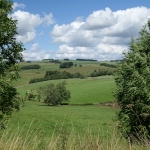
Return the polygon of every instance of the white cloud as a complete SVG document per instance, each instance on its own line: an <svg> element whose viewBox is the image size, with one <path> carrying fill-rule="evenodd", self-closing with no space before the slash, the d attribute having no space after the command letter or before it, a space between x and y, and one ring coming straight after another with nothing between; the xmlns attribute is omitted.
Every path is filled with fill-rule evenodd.
<svg viewBox="0 0 150 150"><path fill-rule="evenodd" d="M48 26L54 23L53 16L51 13L48 15L44 14L44 15L43 19L39 14L31 14L31 13L19 10L15 11L12 15L13 19L14 19L18 20L18 24L17 25L18 29L17 30L19 34L19 35L16 36L17 40L23 42L23 43L27 43L33 41L35 39L36 35L36 27L41 26L39 25L44 24Z"/></svg>
<svg viewBox="0 0 150 150"><path fill-rule="evenodd" d="M57 58L82 58L113 59L117 59L121 58L123 50L127 50L131 39L131 37L137 37L138 34L143 25L147 22L148 18L150 18L150 9L145 7L135 7L130 9L114 11L114 12L109 8L102 10L95 11L91 14L83 22L83 19L77 19L73 22L69 24L55 25L53 29L50 34L52 37L54 43L60 44L59 50L56 55Z"/></svg>
<svg viewBox="0 0 150 150"><path fill-rule="evenodd" d="M51 54L41 48L39 44L38 43L34 43L34 45L33 43L29 50L23 51L23 53L22 53L26 61L27 60L39 60L46 59L50 58L51 55L49 55Z"/></svg>
<svg viewBox="0 0 150 150"><path fill-rule="evenodd" d="M85 23L84 26L85 29L94 30L106 28L111 26L115 24L117 21L113 13L110 9L111 8L107 8L104 10L94 11L91 15L90 14L88 18L87 18Z"/></svg>
<svg viewBox="0 0 150 150"><path fill-rule="evenodd" d="M15 2L14 1L13 6L14 11L16 8L21 8L22 9L26 7L25 4L21 4L23 3L19 4Z"/></svg>
<svg viewBox="0 0 150 150"><path fill-rule="evenodd" d="M55 23L55 20L53 18L53 14L52 13L48 14L44 13L44 18L42 19L43 23L47 26L51 26L50 25Z"/></svg>
<svg viewBox="0 0 150 150"><path fill-rule="evenodd" d="M40 49L40 47L38 43L34 43L30 49L32 51L36 51Z"/></svg>

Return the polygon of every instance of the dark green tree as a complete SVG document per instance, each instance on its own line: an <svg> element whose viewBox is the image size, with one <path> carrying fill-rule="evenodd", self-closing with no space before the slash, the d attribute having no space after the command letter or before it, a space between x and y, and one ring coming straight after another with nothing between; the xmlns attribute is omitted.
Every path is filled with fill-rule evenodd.
<svg viewBox="0 0 150 150"><path fill-rule="evenodd" d="M62 83L58 83L56 86L53 84L52 83L42 88L43 92L42 91L45 100L43 101L48 105L59 105L63 103L64 102L68 102L70 97L71 97L70 95L70 91L66 89L66 82L60 82Z"/></svg>
<svg viewBox="0 0 150 150"><path fill-rule="evenodd" d="M18 33L17 34L17 29L16 24L17 26L17 21L13 19L12 19L11 15L13 10L12 8L13 2L8 0L0 0L0 107L1 117L5 114L10 114L14 108L19 108L18 106L18 102L16 102L16 97L17 93L15 88L11 85L13 79L14 80L18 78L19 77L18 70L19 72L19 68L17 64L18 61L22 61L23 59L23 57L21 53L24 49L22 44L21 42L17 42L15 37Z"/></svg>
<svg viewBox="0 0 150 150"><path fill-rule="evenodd" d="M116 72L115 79L117 88L116 89L115 95L118 103L121 109L120 110L117 116L119 122L119 126L118 126L121 130L124 136L132 141L136 140L140 140L144 138L149 138L150 136L150 19L148 22L142 29L139 33L139 38L135 40L135 39L132 38L128 53L124 53L124 60L119 66Z"/></svg>

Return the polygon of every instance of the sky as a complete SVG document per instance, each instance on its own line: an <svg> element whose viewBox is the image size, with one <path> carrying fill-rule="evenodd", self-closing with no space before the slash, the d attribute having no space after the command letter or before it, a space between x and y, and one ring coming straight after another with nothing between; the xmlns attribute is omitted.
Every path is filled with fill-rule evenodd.
<svg viewBox="0 0 150 150"><path fill-rule="evenodd" d="M85 59L108 60L114 60L123 58L122 51L128 51L131 37L138 38L140 29L147 23L147 21L150 17L150 4L149 0L128 0L124 1L116 0L73 0L75 1L67 0L22 0L15 0L13 5L13 9L12 18L18 20L17 28L18 34L16 38L18 42L21 41L26 49L23 54L25 60L59 59L69 58L70 59L75 59L80 58Z"/></svg>

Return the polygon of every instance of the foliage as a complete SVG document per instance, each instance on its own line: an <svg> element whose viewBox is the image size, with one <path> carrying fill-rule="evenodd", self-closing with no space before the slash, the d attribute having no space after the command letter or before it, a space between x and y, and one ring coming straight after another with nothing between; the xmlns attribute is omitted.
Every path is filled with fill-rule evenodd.
<svg viewBox="0 0 150 150"><path fill-rule="evenodd" d="M69 59L67 58L65 59L63 60L65 61L69 61Z"/></svg>
<svg viewBox="0 0 150 150"><path fill-rule="evenodd" d="M76 60L81 61L96 61L98 60L90 59L81 59L77 58Z"/></svg>
<svg viewBox="0 0 150 150"><path fill-rule="evenodd" d="M16 104L16 97L17 93L15 88L11 85L12 81L17 79L18 77L19 79L19 73L18 75L19 68L17 64L18 61L23 61L23 57L21 53L24 49L22 43L17 42L15 37L17 34L17 29L16 24L17 26L17 21L12 19L11 15L12 11L12 5L13 5L12 1L4 0L0 0L0 110L2 114L10 114L14 108L18 108L18 104Z"/></svg>
<svg viewBox="0 0 150 150"><path fill-rule="evenodd" d="M31 79L29 82L29 84L39 82L50 80L61 79L76 78L83 78L81 79L85 78L83 75L78 72L73 74L70 73L65 71L61 72L56 70L54 71L46 71L46 73L44 77L45 78L41 78Z"/></svg>
<svg viewBox="0 0 150 150"><path fill-rule="evenodd" d="M129 138L131 140L135 140L133 139L140 140L143 136L149 138L150 136L150 31L149 33L150 27L150 21L148 21L148 24L143 27L139 34L139 37L136 41L132 38L130 46L130 49L128 53L124 53L124 58L125 56L123 63L121 63L116 72L115 80L116 82L117 87L115 95L118 103L119 104L121 109L117 116L117 117L119 121L119 126L125 137Z"/></svg>
<svg viewBox="0 0 150 150"><path fill-rule="evenodd" d="M85 78L81 73L77 72L73 74L73 78L77 78L84 79Z"/></svg>
<svg viewBox="0 0 150 150"><path fill-rule="evenodd" d="M37 96L38 95L36 91L34 90L27 90L25 95L25 99L28 100L34 100Z"/></svg>
<svg viewBox="0 0 150 150"><path fill-rule="evenodd" d="M99 64L102 66L104 66L114 68L118 67L117 66L113 64L103 63Z"/></svg>
<svg viewBox="0 0 150 150"><path fill-rule="evenodd" d="M22 70L35 69L40 69L41 68L39 64L35 64L33 65L29 65L21 67Z"/></svg>
<svg viewBox="0 0 150 150"><path fill-rule="evenodd" d="M62 63L58 60L51 59L49 62L52 63L59 64Z"/></svg>
<svg viewBox="0 0 150 150"><path fill-rule="evenodd" d="M5 80L2 80L1 78L0 83L0 104L1 116L2 118L3 114L9 115L12 112L13 108L19 109L19 103L18 103L16 98L17 92L15 88L11 86L11 84Z"/></svg>
<svg viewBox="0 0 150 150"><path fill-rule="evenodd" d="M73 62L63 62L65 63L61 63L59 67L62 68L71 68L73 66Z"/></svg>
<svg viewBox="0 0 150 150"><path fill-rule="evenodd" d="M96 70L95 70L89 75L92 77L102 76L109 75L113 75L114 71L108 70L106 70L102 69L104 70L99 69L98 71Z"/></svg>
<svg viewBox="0 0 150 150"><path fill-rule="evenodd" d="M31 63L31 61L27 61L27 63Z"/></svg>
<svg viewBox="0 0 150 150"><path fill-rule="evenodd" d="M68 102L69 98L71 98L70 93L70 91L66 89L65 84L66 86L66 82L60 82L62 83L58 83L56 86L52 83L42 88L41 90L43 90L43 94L45 98L44 102L48 105L52 105L50 104L55 105L62 104L62 102Z"/></svg>

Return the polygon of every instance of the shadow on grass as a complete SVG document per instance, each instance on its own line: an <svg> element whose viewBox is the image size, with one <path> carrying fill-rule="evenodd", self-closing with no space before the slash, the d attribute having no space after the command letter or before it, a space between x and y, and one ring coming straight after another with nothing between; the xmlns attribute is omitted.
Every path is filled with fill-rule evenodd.
<svg viewBox="0 0 150 150"><path fill-rule="evenodd" d="M71 104L67 103L63 103L59 105L52 105L40 104L36 106L44 106L53 107L66 106L87 106L96 105L92 103L78 104Z"/></svg>

